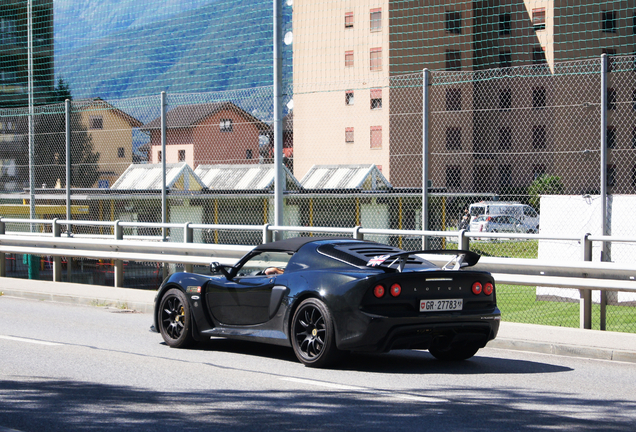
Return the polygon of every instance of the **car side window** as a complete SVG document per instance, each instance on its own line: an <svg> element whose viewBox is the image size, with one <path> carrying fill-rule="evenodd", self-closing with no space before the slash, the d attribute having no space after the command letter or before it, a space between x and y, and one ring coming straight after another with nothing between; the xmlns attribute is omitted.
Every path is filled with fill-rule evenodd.
<svg viewBox="0 0 636 432"><path fill-rule="evenodd" d="M268 276L272 274L279 274L284 272L288 262L293 254L286 252L279 252L263 251L249 258L237 271L236 276L240 277L251 276ZM275 271L271 271L266 274L264 273L269 269L278 269Z"/></svg>

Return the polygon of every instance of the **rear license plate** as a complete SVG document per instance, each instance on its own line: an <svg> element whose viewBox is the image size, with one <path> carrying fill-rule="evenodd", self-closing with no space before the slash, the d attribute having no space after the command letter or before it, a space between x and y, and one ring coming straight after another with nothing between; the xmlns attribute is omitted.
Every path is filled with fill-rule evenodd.
<svg viewBox="0 0 636 432"><path fill-rule="evenodd" d="M449 311L455 311L462 310L463 306L463 299L439 299L435 300L420 300L420 312L426 312Z"/></svg>

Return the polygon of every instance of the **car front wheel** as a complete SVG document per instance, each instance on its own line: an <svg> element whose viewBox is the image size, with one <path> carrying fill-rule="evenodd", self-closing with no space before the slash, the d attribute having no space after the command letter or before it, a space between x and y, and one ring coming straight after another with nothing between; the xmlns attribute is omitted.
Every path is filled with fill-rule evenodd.
<svg viewBox="0 0 636 432"><path fill-rule="evenodd" d="M193 345L195 341L192 335L192 326L190 306L185 295L181 290L174 288L167 291L164 295L161 301L158 313L160 332L167 345L176 348L184 348Z"/></svg>
<svg viewBox="0 0 636 432"><path fill-rule="evenodd" d="M311 298L303 301L294 314L291 327L291 340L294 351L297 357L305 366L314 367L323 367L331 365L338 360L340 353L335 344L335 336L332 317L326 305L318 299Z"/></svg>

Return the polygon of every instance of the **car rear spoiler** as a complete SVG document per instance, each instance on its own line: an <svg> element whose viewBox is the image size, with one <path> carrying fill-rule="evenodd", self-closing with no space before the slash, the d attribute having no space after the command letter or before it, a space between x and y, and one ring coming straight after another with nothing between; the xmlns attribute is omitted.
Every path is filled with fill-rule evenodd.
<svg viewBox="0 0 636 432"><path fill-rule="evenodd" d="M386 270L392 270L402 272L408 260L409 256L418 254L437 255L454 255L442 268L444 270L457 270L461 268L475 265L480 260L480 255L476 253L466 250L421 250L419 251L409 251L392 254L383 255L374 257L367 262L367 267L380 267ZM397 264L397 269L390 267Z"/></svg>

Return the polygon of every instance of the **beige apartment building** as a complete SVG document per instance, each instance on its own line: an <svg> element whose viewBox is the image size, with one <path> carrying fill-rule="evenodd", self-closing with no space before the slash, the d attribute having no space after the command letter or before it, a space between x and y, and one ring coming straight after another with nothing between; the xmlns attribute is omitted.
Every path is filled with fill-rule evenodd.
<svg viewBox="0 0 636 432"><path fill-rule="evenodd" d="M421 187L422 111L421 71L426 67L435 72L430 97L429 175L435 187L445 187L451 192L504 192L528 186L539 174L559 175L568 193L594 193L599 188L600 158L600 78L594 62L573 66L562 62L580 59L598 59L603 52L613 56L633 56L636 49L636 1L577 2L537 0L505 0L492 2L374 1L361 0L314 2L296 0L294 4L294 152L295 175L300 179L313 164L375 163L394 186ZM612 102L608 104L608 184L611 193L636 193L636 126L635 121L636 79L627 59L614 62L608 85ZM379 11L382 20L379 27L372 21ZM373 140L381 129L381 145ZM372 100L381 95L380 105Z"/></svg>

